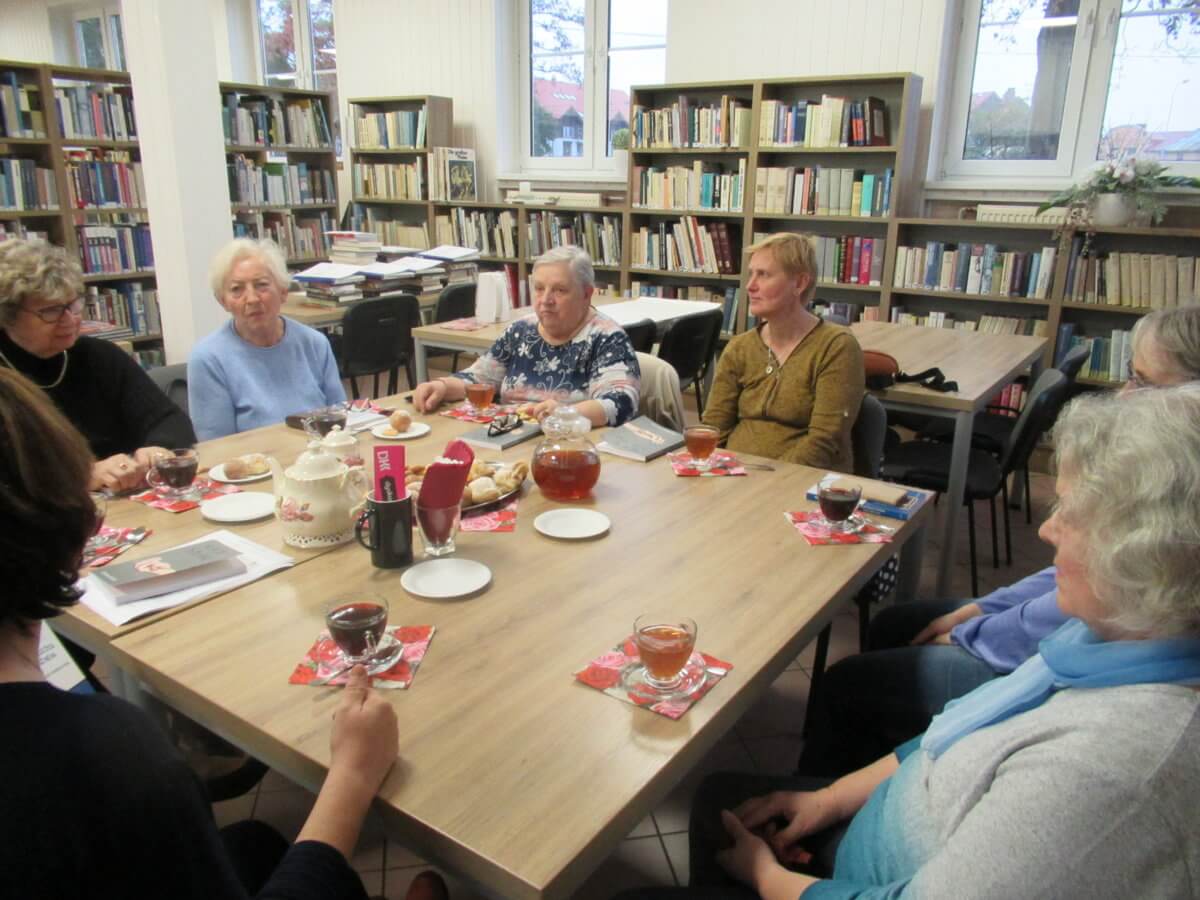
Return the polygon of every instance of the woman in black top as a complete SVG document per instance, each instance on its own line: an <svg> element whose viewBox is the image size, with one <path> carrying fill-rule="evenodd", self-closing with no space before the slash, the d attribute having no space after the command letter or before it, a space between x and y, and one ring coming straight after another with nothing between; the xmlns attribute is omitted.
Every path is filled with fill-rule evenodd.
<svg viewBox="0 0 1200 900"><path fill-rule="evenodd" d="M20 372L43 390L86 438L95 457L90 486L116 491L137 487L143 481L154 454L164 448L191 447L196 441L189 417L162 393L129 355L111 342L80 336L83 285L80 267L63 249L40 242L10 241L0 244L0 364Z"/></svg>

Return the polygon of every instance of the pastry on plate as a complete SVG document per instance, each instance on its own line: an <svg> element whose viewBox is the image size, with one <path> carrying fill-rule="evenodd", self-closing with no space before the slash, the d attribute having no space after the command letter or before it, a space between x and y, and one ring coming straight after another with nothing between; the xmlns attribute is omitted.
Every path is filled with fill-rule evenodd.
<svg viewBox="0 0 1200 900"><path fill-rule="evenodd" d="M235 457L224 463L224 474L227 479L236 480L258 476L269 472L269 464L263 454L257 453L253 453Z"/></svg>

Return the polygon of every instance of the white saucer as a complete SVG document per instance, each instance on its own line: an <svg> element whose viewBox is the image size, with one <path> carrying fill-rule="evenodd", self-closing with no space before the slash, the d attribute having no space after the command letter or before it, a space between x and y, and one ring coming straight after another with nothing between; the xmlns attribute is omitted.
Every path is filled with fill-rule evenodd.
<svg viewBox="0 0 1200 900"><path fill-rule="evenodd" d="M208 475L212 480L224 483L235 484L249 483L259 481L271 477L270 470L260 474L248 476L244 478L236 479L226 477L224 463L216 465L209 470Z"/></svg>
<svg viewBox="0 0 1200 900"><path fill-rule="evenodd" d="M560 539L575 540L592 538L606 533L611 525L610 519L602 513L593 510L562 508L546 512L536 517L533 523L536 530L547 536Z"/></svg>
<svg viewBox="0 0 1200 900"><path fill-rule="evenodd" d="M384 440L408 440L423 436L431 431L431 426L422 422L412 422L406 432L394 433L389 424L385 422L371 429L371 434L377 438Z"/></svg>
<svg viewBox="0 0 1200 900"><path fill-rule="evenodd" d="M481 562L455 557L450 557L423 562L406 570L401 578L401 586L412 595L434 599L446 599L464 596L480 590L490 583L492 575L491 570Z"/></svg>
<svg viewBox="0 0 1200 900"><path fill-rule="evenodd" d="M221 523L239 523L253 521L271 516L274 512L275 504L275 495L268 493L254 491L229 494L200 503L200 511L204 518Z"/></svg>

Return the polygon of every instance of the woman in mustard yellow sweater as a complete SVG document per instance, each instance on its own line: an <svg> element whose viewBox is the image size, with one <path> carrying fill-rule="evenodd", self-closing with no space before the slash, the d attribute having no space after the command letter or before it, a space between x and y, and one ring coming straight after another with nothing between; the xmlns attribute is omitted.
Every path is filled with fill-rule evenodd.
<svg viewBox="0 0 1200 900"><path fill-rule="evenodd" d="M749 311L760 320L755 329L733 338L722 353L702 420L720 430L726 448L810 466L852 471L850 435L865 389L862 350L848 328L825 322L808 310L816 287L816 255L809 237L788 232L771 236L750 247Z"/></svg>

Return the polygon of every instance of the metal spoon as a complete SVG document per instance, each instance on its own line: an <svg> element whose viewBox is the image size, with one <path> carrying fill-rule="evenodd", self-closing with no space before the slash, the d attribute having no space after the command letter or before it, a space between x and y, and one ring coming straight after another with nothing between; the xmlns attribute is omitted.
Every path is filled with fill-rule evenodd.
<svg viewBox="0 0 1200 900"><path fill-rule="evenodd" d="M310 683L314 686L324 686L349 671L357 665L363 665L369 671L374 664L396 652L396 646L390 643L385 646L380 646L371 654L363 660L347 664L328 675Z"/></svg>

